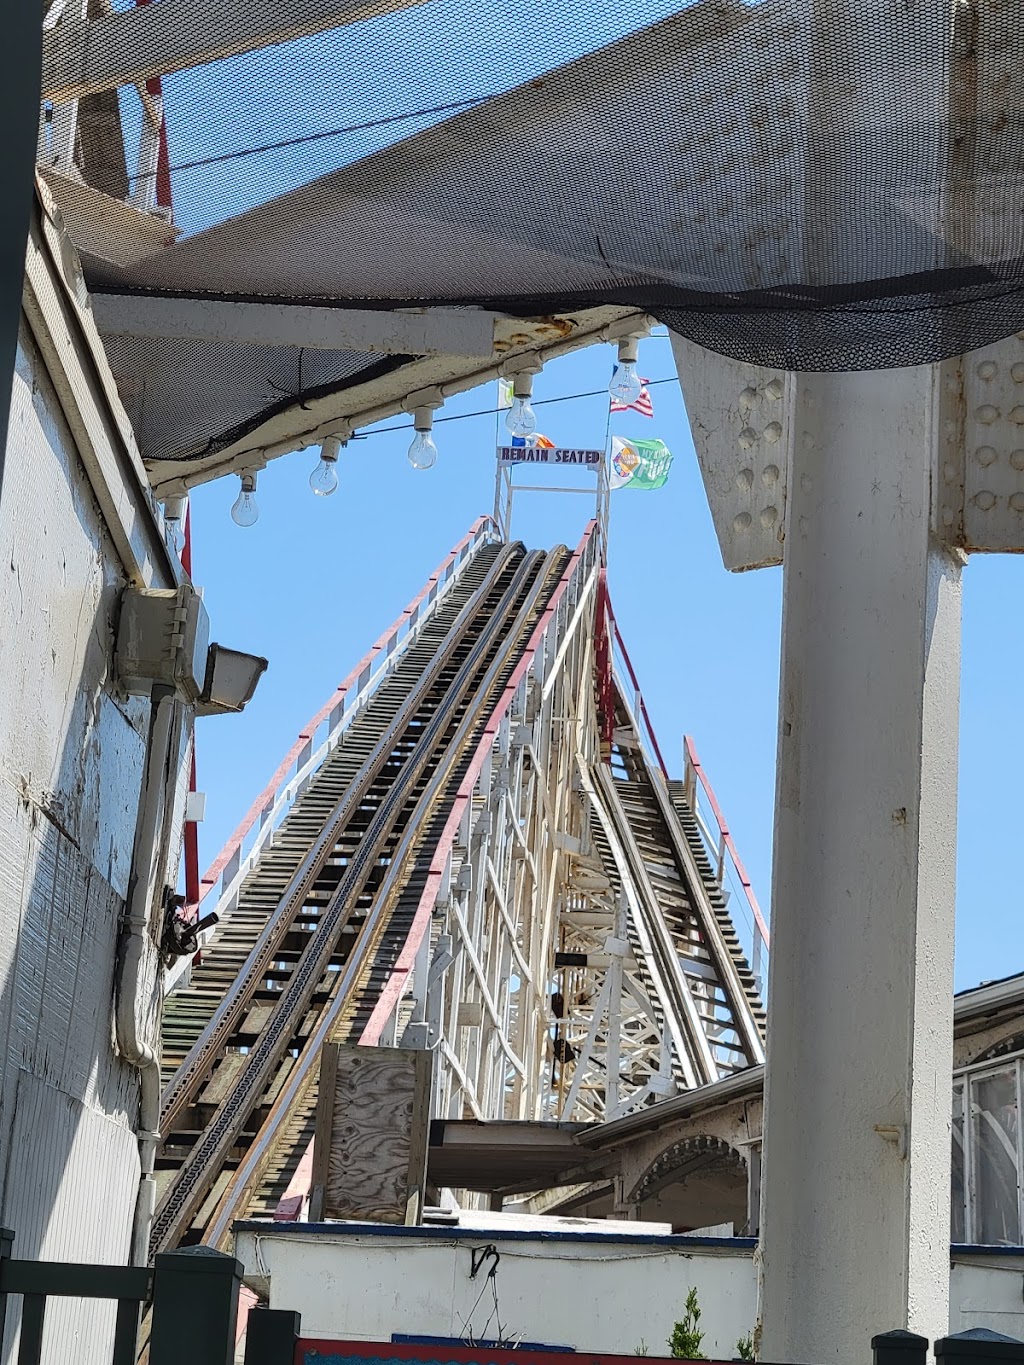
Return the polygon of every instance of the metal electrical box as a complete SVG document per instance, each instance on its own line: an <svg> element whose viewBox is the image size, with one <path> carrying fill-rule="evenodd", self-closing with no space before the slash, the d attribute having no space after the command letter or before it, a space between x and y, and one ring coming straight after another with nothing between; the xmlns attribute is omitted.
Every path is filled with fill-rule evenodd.
<svg viewBox="0 0 1024 1365"><path fill-rule="evenodd" d="M116 664L120 679L130 693L148 694L154 685L173 686L183 699L194 702L202 695L207 671L210 627L208 615L199 593L188 584L171 590L129 588L123 593L116 652Z"/></svg>

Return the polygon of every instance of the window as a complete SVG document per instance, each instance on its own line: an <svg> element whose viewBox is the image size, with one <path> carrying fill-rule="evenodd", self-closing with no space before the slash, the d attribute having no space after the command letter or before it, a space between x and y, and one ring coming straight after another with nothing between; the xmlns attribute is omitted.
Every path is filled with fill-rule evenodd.
<svg viewBox="0 0 1024 1365"><path fill-rule="evenodd" d="M1021 1245L1024 1217L1021 1174L1024 1164L1020 1118L1024 1055L978 1063L953 1076L952 1104L951 1241L986 1245Z"/></svg>
<svg viewBox="0 0 1024 1365"><path fill-rule="evenodd" d="M964 1125L964 1094L966 1082L962 1079L954 1082L953 1093L952 1132L951 1243L964 1243L967 1239L967 1230Z"/></svg>
<svg viewBox="0 0 1024 1365"><path fill-rule="evenodd" d="M949 1226L950 1242L971 1242L979 1246L1019 1246L1024 1243L1024 1137L1020 1123L1024 1086L1024 1051L1006 1058L1005 1054L967 1067L953 1075L953 1152Z"/></svg>
<svg viewBox="0 0 1024 1365"><path fill-rule="evenodd" d="M1020 1221L1018 1063L997 1071L970 1077L971 1112L971 1159L970 1202L972 1206L972 1241L983 1244L1020 1244Z"/></svg>

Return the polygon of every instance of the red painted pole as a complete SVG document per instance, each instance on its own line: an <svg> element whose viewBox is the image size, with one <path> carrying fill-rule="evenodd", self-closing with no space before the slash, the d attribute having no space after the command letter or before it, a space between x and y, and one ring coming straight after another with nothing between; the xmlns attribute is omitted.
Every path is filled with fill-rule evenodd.
<svg viewBox="0 0 1024 1365"><path fill-rule="evenodd" d="M198 826L196 821L185 821L184 827L185 899L185 908L192 918L197 918L200 895L200 882L198 836ZM186 503L184 526L184 544L181 555L182 567L191 579L192 566L190 508ZM197 789L197 774L194 733L190 768L189 791L193 794Z"/></svg>

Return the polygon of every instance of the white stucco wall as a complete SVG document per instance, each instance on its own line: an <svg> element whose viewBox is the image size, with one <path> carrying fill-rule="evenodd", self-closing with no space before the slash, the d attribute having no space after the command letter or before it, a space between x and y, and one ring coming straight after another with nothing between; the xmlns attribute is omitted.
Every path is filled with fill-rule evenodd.
<svg viewBox="0 0 1024 1365"><path fill-rule="evenodd" d="M269 1298L271 1307L300 1311L303 1336L388 1342L393 1333L460 1338L494 1338L493 1299L482 1274L470 1280L472 1251L493 1242L500 1255L496 1284L501 1321L507 1335L543 1344L629 1355L644 1342L651 1355L661 1355L690 1288L697 1287L706 1355L720 1359L734 1359L737 1340L755 1327L757 1287L752 1248L688 1244L683 1239L619 1233L611 1222L607 1234L512 1235L491 1230L398 1229L346 1230L341 1225L281 1226L241 1224L236 1234L236 1254L243 1261L247 1282ZM979 1250L953 1256L950 1281L950 1333L983 1326L1024 1340L1024 1251L1007 1255ZM888 1330L880 1321L872 1330Z"/></svg>
<svg viewBox="0 0 1024 1365"><path fill-rule="evenodd" d="M290 1231L268 1236L242 1230L236 1248L254 1285L269 1278L271 1307L301 1311L303 1335L385 1341L395 1332L461 1338L471 1331L478 1339L495 1337L494 1301L484 1273L470 1279L472 1251L493 1241L501 1257L495 1281L500 1316L506 1335L540 1343L630 1355L644 1342L652 1355L666 1354L666 1342L691 1286L698 1288L707 1355L733 1358L737 1338L754 1329L757 1291L751 1252L718 1252L706 1246L697 1255L682 1249L679 1239L623 1234L610 1222L607 1236L562 1234L556 1241L527 1236L497 1238L491 1230L447 1235L443 1229L381 1229L364 1233Z"/></svg>
<svg viewBox="0 0 1024 1365"><path fill-rule="evenodd" d="M110 689L112 612L124 580L41 358L24 331L15 376L0 521L0 844L0 1170L0 1222L14 1230L18 1257L126 1263L137 1181L137 1073L115 1057L111 1039L114 960L123 900L127 890L147 724L146 703L114 697ZM84 1345L110 1316L109 1309L86 1305L53 1308L48 1314L48 1353Z"/></svg>
<svg viewBox="0 0 1024 1365"><path fill-rule="evenodd" d="M26 305L14 380L0 513L0 1081L0 1223L15 1231L14 1255L22 1258L126 1264L138 1181L138 1072L117 1056L113 1028L114 974L121 916L129 883L149 714L148 700L125 696L113 676L114 635L120 594L128 580L170 587L173 571L137 454L99 351L92 354L68 326L57 259L47 253L38 221L30 244ZM48 1305L43 1360L106 1360L114 1307L68 1300ZM4 1355L9 1356L16 1338L19 1301L11 1301Z"/></svg>
<svg viewBox="0 0 1024 1365"><path fill-rule="evenodd" d="M954 1256L951 1269L950 1298L950 1332L955 1333L977 1327L984 1327L1024 1341L1024 1250L1017 1254L1004 1254L994 1251L988 1255L982 1252Z"/></svg>

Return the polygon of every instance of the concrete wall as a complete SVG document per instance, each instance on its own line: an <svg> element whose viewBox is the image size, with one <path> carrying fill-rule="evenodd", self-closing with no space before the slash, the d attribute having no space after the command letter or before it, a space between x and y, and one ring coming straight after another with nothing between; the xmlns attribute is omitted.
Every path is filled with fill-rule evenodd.
<svg viewBox="0 0 1024 1365"><path fill-rule="evenodd" d="M246 1281L269 1298L271 1307L300 1311L303 1336L388 1342L393 1332L460 1338L494 1336L493 1297L481 1277L470 1279L472 1250L493 1242L501 1256L495 1286L505 1333L539 1343L631 1355L643 1340L652 1355L664 1354L666 1341L690 1288L696 1286L702 1311L703 1349L710 1358L733 1359L737 1340L755 1327L757 1287L752 1247L744 1242L733 1246L615 1231L595 1233L511 1234L493 1229L399 1229L375 1227L356 1233L337 1224L279 1227L251 1223L238 1226L235 1251L246 1267ZM1024 1248L1003 1253L981 1248L953 1253L950 1283L950 1333L983 1326L1024 1340ZM553 1228L569 1228L572 1220L550 1219Z"/></svg>
<svg viewBox="0 0 1024 1365"><path fill-rule="evenodd" d="M268 1236L245 1230L238 1235L237 1251L254 1286L264 1287L269 1273L270 1306L301 1311L303 1335L388 1341L392 1333L488 1338L495 1336L494 1298L483 1275L470 1279L472 1249L493 1242L501 1256L495 1281L500 1319L507 1336L583 1350L630 1354L644 1342L652 1355L666 1354L666 1342L691 1287L698 1287L707 1355L733 1358L737 1338L754 1329L757 1290L751 1251L682 1250L678 1239L613 1232L587 1235L558 1233L554 1240L496 1235L492 1230L374 1229L362 1235L335 1231L336 1224L318 1233L301 1228Z"/></svg>
<svg viewBox="0 0 1024 1365"><path fill-rule="evenodd" d="M0 684L0 1051L4 1061L0 1095L0 1221L16 1233L15 1254L24 1258L126 1262L137 1179L137 1072L116 1059L112 1044L113 975L119 920L128 885L149 705L115 697L110 689L111 617L123 579L42 360L25 333L18 354L0 521ZM110 1311L85 1306L51 1313L49 1351L80 1343L95 1333Z"/></svg>
<svg viewBox="0 0 1024 1365"><path fill-rule="evenodd" d="M958 1332L977 1327L984 1327L1024 1341L1024 1249L1014 1249L1007 1254L990 1248L968 1253L954 1253L951 1270L950 1301L950 1332Z"/></svg>
<svg viewBox="0 0 1024 1365"><path fill-rule="evenodd" d="M125 696L113 677L114 632L120 593L128 582L171 587L174 572L136 450L88 315L78 298L55 224L37 206L27 264L24 323L17 357L0 513L0 939L0 1223L14 1230L16 1257L126 1264L138 1181L138 1072L117 1056L113 1026L115 967L121 917L128 890L149 718L148 700ZM113 1308L67 1300L48 1306L44 1360L103 1360ZM5 1347L8 1358L17 1332L18 1300L12 1301Z"/></svg>

